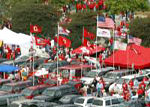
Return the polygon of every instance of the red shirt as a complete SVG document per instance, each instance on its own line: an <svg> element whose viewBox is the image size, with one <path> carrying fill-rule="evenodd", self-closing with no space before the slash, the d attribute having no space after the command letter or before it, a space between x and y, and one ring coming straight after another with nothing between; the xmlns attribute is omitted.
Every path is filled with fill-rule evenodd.
<svg viewBox="0 0 150 107"><path fill-rule="evenodd" d="M145 89L146 85L143 81L139 84L139 87L141 87Z"/></svg>
<svg viewBox="0 0 150 107"><path fill-rule="evenodd" d="M143 89L138 89L137 92L138 95L143 95L144 92Z"/></svg>
<svg viewBox="0 0 150 107"><path fill-rule="evenodd" d="M127 83L123 83L122 88L124 89L122 90L127 90L128 88L128 87Z"/></svg>
<svg viewBox="0 0 150 107"><path fill-rule="evenodd" d="M129 86L132 88L134 85L134 83L131 79L129 82Z"/></svg>

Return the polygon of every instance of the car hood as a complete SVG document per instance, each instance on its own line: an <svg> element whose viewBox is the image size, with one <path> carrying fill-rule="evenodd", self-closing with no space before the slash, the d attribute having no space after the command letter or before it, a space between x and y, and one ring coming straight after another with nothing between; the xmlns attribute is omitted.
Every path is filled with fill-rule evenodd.
<svg viewBox="0 0 150 107"><path fill-rule="evenodd" d="M87 84L91 84L93 82L94 78L86 77L82 77L80 80L85 83Z"/></svg>
<svg viewBox="0 0 150 107"><path fill-rule="evenodd" d="M11 93L4 91L0 91L0 95L4 95L9 94Z"/></svg>

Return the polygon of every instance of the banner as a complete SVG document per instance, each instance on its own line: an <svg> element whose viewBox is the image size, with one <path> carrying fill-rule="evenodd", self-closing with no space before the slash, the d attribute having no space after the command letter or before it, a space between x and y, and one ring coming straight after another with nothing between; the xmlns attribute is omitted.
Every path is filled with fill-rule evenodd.
<svg viewBox="0 0 150 107"><path fill-rule="evenodd" d="M114 41L114 42L113 46L114 44L113 49L126 50L127 46L127 45L128 44L124 43L118 41Z"/></svg>
<svg viewBox="0 0 150 107"><path fill-rule="evenodd" d="M111 38L110 30L105 29L97 28L97 36L100 37L104 37Z"/></svg>

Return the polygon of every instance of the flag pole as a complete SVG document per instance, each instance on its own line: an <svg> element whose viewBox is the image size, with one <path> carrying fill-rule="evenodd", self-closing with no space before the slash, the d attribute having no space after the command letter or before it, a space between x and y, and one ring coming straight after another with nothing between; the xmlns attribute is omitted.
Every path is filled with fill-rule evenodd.
<svg viewBox="0 0 150 107"><path fill-rule="evenodd" d="M116 45L114 44L115 42L114 39L115 41L115 36L114 27L113 29L113 44ZM114 47L113 49L113 69L114 67Z"/></svg>
<svg viewBox="0 0 150 107"><path fill-rule="evenodd" d="M83 27L83 32L82 37L83 35L82 39L83 37L82 43L83 45L84 41L84 25ZM83 50L82 52L82 64L83 66ZM81 77L82 79L82 75L83 69L82 71L82 65L81 67Z"/></svg>
<svg viewBox="0 0 150 107"><path fill-rule="evenodd" d="M97 35L96 37L96 62L97 60ZM98 27L98 14L97 16L97 29ZM97 70L97 63L96 65L96 72Z"/></svg>
<svg viewBox="0 0 150 107"><path fill-rule="evenodd" d="M59 84L58 81L58 42L59 30L59 22L58 25L58 30L57 34L58 32L57 37L57 86Z"/></svg>
<svg viewBox="0 0 150 107"><path fill-rule="evenodd" d="M97 30L96 32L96 62L97 60ZM99 64L99 68L101 72L102 71L102 67L100 62ZM96 31L98 27L98 13L97 15L97 24L96 27L97 25ZM97 69L97 64L96 66L96 71ZM103 61L102 62L103 64Z"/></svg>

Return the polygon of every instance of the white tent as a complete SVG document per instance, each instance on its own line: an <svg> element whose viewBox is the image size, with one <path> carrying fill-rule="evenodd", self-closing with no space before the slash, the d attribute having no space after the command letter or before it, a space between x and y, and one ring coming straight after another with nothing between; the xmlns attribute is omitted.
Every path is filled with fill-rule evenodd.
<svg viewBox="0 0 150 107"><path fill-rule="evenodd" d="M24 54L28 54L29 52L29 50L31 46L31 40L32 40L31 36L26 35L21 33L16 33L5 27L5 29L4 27L1 31L0 29L0 41L1 39L4 43L12 45L12 44L17 45L19 45L21 49L21 53Z"/></svg>

